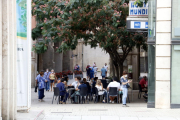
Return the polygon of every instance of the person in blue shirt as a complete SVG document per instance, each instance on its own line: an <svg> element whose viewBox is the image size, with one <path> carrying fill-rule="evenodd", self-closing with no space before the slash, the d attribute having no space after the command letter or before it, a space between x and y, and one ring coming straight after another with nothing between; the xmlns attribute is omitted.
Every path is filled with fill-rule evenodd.
<svg viewBox="0 0 180 120"><path fill-rule="evenodd" d="M66 91L65 84L64 83L64 79L59 79L58 82L59 83L55 86L59 88L60 93L59 94L61 97L60 104L65 104L65 102L67 99L69 95Z"/></svg>
<svg viewBox="0 0 180 120"><path fill-rule="evenodd" d="M80 80L80 84L76 90L78 91L82 89L80 88L86 87L87 89L87 85L83 83L85 82L81 81Z"/></svg>
<svg viewBox="0 0 180 120"><path fill-rule="evenodd" d="M41 102L44 97L44 93L45 83L46 82L45 78L43 78L44 73L42 72L41 71L40 76L38 80L38 84L39 96L39 101Z"/></svg>
<svg viewBox="0 0 180 120"><path fill-rule="evenodd" d="M45 83L45 87L46 91L49 91L50 89L50 82L49 75L52 73L48 71L50 70L48 69L47 68L45 73L44 74L44 78L48 81L46 82Z"/></svg>
<svg viewBox="0 0 180 120"><path fill-rule="evenodd" d="M77 64L76 63L77 68L76 69L78 72L80 70L80 66Z"/></svg>
<svg viewBox="0 0 180 120"><path fill-rule="evenodd" d="M75 104L76 103L78 102L77 97L81 94L78 92L82 89L80 88L86 87L87 89L87 85L83 83L85 82L81 81L80 80L80 84L78 84L77 88L74 90L76 90L75 93L74 92L71 96L71 99L73 99Z"/></svg>
<svg viewBox="0 0 180 120"><path fill-rule="evenodd" d="M38 74L35 80L36 82L36 86L38 89L38 81L41 76L39 75L41 74ZM38 92L38 98L39 96L39 90ZM42 69L41 72L44 72Z"/></svg>
<svg viewBox="0 0 180 120"><path fill-rule="evenodd" d="M89 67L90 69L90 79L93 79L94 77L94 71L93 67Z"/></svg>
<svg viewBox="0 0 180 120"><path fill-rule="evenodd" d="M102 79L105 78L106 74L106 69L103 67L102 66L101 73Z"/></svg>

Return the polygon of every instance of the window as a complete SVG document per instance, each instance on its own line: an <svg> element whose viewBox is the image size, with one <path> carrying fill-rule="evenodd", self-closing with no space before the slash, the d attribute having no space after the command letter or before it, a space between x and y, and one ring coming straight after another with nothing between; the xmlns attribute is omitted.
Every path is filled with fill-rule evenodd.
<svg viewBox="0 0 180 120"><path fill-rule="evenodd" d="M179 61L180 53L180 45L173 45L172 48L172 61L171 76L171 104L180 104L180 91L179 93L180 89L179 91L180 79L180 75L179 77L180 71L180 59Z"/></svg>
<svg viewBox="0 0 180 120"><path fill-rule="evenodd" d="M149 11L148 16L149 20L148 18L148 42L152 42L150 43L154 42L155 45L155 36L156 38L155 34L156 22L156 0L149 0L148 2L149 6L148 11Z"/></svg>
<svg viewBox="0 0 180 120"><path fill-rule="evenodd" d="M180 11L180 0L172 0L172 40L174 41L179 40L180 42L180 13L179 15Z"/></svg>

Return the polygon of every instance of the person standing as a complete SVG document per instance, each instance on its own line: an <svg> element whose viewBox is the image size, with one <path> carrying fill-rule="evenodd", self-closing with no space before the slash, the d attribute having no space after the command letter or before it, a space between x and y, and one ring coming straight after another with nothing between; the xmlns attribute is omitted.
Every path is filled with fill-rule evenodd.
<svg viewBox="0 0 180 120"><path fill-rule="evenodd" d="M54 83L57 78L56 79L56 75L53 69L52 69L50 74L49 77L51 85L51 92L53 88L52 89L52 85L54 88Z"/></svg>
<svg viewBox="0 0 180 120"><path fill-rule="evenodd" d="M49 91L50 89L50 82L49 75L52 73L48 71L50 70L48 69L46 69L46 73L45 71L44 76L47 81L46 83L45 81L45 87L46 91Z"/></svg>
<svg viewBox="0 0 180 120"><path fill-rule="evenodd" d="M96 77L97 76L97 72L98 68L96 65L93 67L94 71L94 76Z"/></svg>
<svg viewBox="0 0 180 120"><path fill-rule="evenodd" d="M41 102L44 97L44 93L45 83L46 82L45 78L43 78L44 73L42 72L41 71L40 76L38 80L38 84L39 94L39 101Z"/></svg>
<svg viewBox="0 0 180 120"><path fill-rule="evenodd" d="M86 69L87 75L87 81L90 77L90 67L89 69L90 65L87 65Z"/></svg>
<svg viewBox="0 0 180 120"><path fill-rule="evenodd" d="M121 81L123 89L123 95L122 99L123 107L128 107L130 106L126 105L126 100L128 92L128 86L130 82L132 82L132 79L131 81L129 80L127 78L127 72L125 71L123 71L123 76L121 77Z"/></svg>
<svg viewBox="0 0 180 120"><path fill-rule="evenodd" d="M102 79L106 77L106 69L103 67L102 66L101 73Z"/></svg>
<svg viewBox="0 0 180 120"><path fill-rule="evenodd" d="M106 76L104 77L107 77L108 67L107 63L105 63L104 67L106 70Z"/></svg>
<svg viewBox="0 0 180 120"><path fill-rule="evenodd" d="M93 79L94 77L94 71L93 67L89 67L90 69L90 79Z"/></svg>
<svg viewBox="0 0 180 120"><path fill-rule="evenodd" d="M80 67L77 63L76 65L77 67L77 71L80 71Z"/></svg>
<svg viewBox="0 0 180 120"><path fill-rule="evenodd" d="M93 67L97 66L96 65L95 61L93 64Z"/></svg>

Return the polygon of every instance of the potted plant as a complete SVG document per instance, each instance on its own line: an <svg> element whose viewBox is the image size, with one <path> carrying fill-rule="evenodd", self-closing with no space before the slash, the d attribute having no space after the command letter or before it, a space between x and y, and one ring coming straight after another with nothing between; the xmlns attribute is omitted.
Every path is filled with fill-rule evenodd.
<svg viewBox="0 0 180 120"><path fill-rule="evenodd" d="M76 71L74 72L75 74L74 78L75 77L79 77L83 78L83 74L82 71Z"/></svg>
<svg viewBox="0 0 180 120"><path fill-rule="evenodd" d="M62 78L62 73L60 72L58 73L56 73L56 77L58 78Z"/></svg>
<svg viewBox="0 0 180 120"><path fill-rule="evenodd" d="M66 73L66 75L67 75L69 79L73 79L73 74L69 69Z"/></svg>

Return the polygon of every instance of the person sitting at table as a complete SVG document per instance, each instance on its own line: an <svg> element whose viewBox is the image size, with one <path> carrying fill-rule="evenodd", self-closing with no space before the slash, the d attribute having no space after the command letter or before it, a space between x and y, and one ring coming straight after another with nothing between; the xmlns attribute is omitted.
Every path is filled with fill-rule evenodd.
<svg viewBox="0 0 180 120"><path fill-rule="evenodd" d="M81 80L81 77L75 77L75 81L71 84L70 85L70 86L74 86L75 90L77 87L79 83L80 85L79 81Z"/></svg>
<svg viewBox="0 0 180 120"><path fill-rule="evenodd" d="M117 87L117 91L121 91L121 86L119 82L117 81L119 81L117 77L115 77L114 76L113 81L112 83L111 81L107 87L107 89L108 91L110 87ZM116 96L109 96L110 100L110 102L114 103L114 98L115 100Z"/></svg>
<svg viewBox="0 0 180 120"><path fill-rule="evenodd" d="M104 95L104 98L103 103L105 103L107 99L107 93L103 87L103 83L102 85L101 80L97 80L95 88L96 87L98 90L98 95Z"/></svg>
<svg viewBox="0 0 180 120"><path fill-rule="evenodd" d="M71 96L71 99L74 98L74 103L77 103L78 102L77 98L79 94L80 95L79 91L82 89L80 88L87 87L86 83L85 85L83 81L80 81L80 83L75 90L76 90L75 93L74 92Z"/></svg>
<svg viewBox="0 0 180 120"><path fill-rule="evenodd" d="M146 94L147 92L147 77L146 76L142 76L144 77L140 80L139 84L140 84L143 91L145 91Z"/></svg>
<svg viewBox="0 0 180 120"><path fill-rule="evenodd" d="M55 86L59 89L60 93L59 94L61 97L61 99L59 103L61 104L65 104L65 102L67 99L69 95L66 91L66 90L65 86L63 82L64 82L64 79L58 79L57 83L59 83Z"/></svg>

